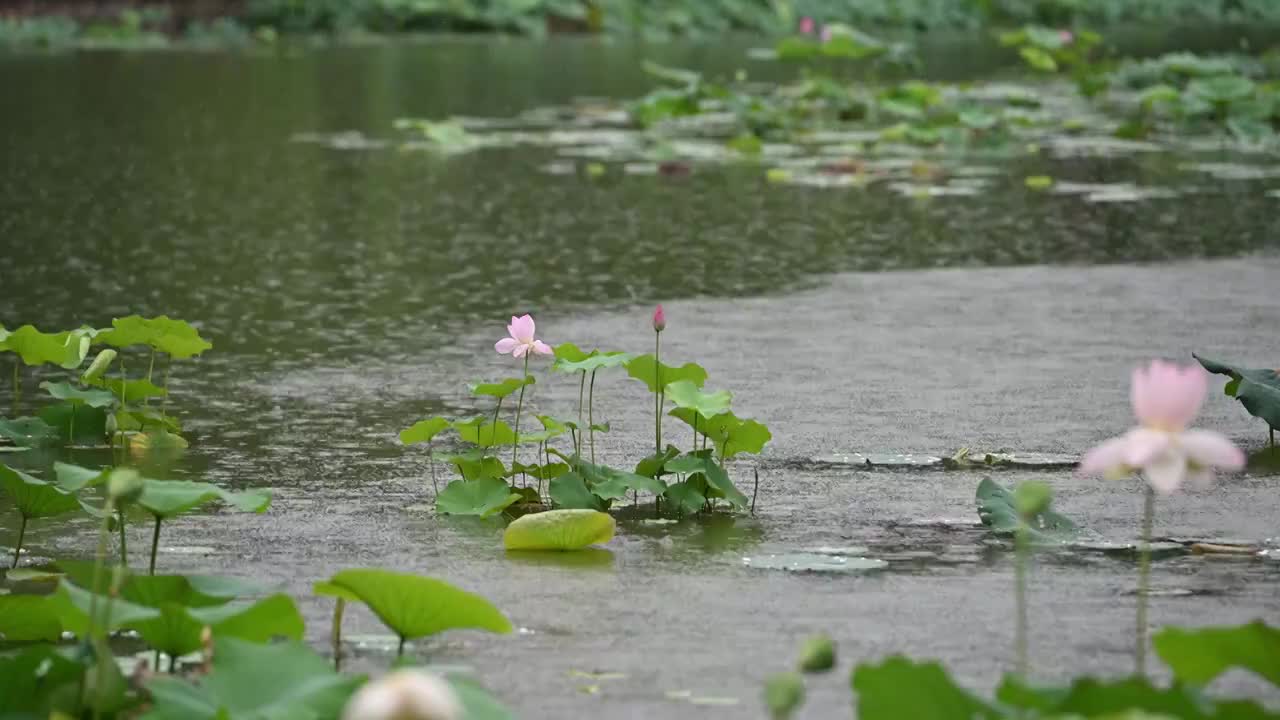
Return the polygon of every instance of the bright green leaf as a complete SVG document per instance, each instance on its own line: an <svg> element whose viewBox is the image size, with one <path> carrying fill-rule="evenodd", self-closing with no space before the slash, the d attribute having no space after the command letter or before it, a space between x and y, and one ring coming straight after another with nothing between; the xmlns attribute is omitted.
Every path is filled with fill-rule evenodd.
<svg viewBox="0 0 1280 720"><path fill-rule="evenodd" d="M22 642L41 641L58 642L62 628L59 608L44 595L19 595L7 594L0 596L0 639L10 642Z"/></svg>
<svg viewBox="0 0 1280 720"><path fill-rule="evenodd" d="M916 720L981 720L1000 718L1001 714L974 695L958 686L938 662L917 662L896 655L887 659L879 665L863 664L856 667L852 676L852 685L857 695L857 715L860 720L902 720L907 717Z"/></svg>
<svg viewBox="0 0 1280 720"><path fill-rule="evenodd" d="M439 433L450 427L450 421L442 417L434 417L419 421L413 425L401 431L399 437L402 443L406 445L429 442Z"/></svg>
<svg viewBox="0 0 1280 720"><path fill-rule="evenodd" d="M499 513L519 500L521 496L513 492L511 488L504 480L493 477L482 477L478 479L452 481L440 492L436 499L437 510L441 513L455 515L471 515L486 517Z"/></svg>
<svg viewBox="0 0 1280 720"><path fill-rule="evenodd" d="M680 380L666 384L666 396L678 407L693 410L704 420L709 419L728 410L733 396L729 391L703 392L697 384L686 380Z"/></svg>
<svg viewBox="0 0 1280 720"><path fill-rule="evenodd" d="M429 636L451 629L477 629L502 634L512 632L512 624L498 609L481 596L465 591L439 579L378 569L353 569L337 573L327 582L353 593L372 610L387 627L402 638L410 640Z"/></svg>
<svg viewBox="0 0 1280 720"><path fill-rule="evenodd" d="M582 475L577 472L568 472L552 480L549 484L549 494L557 507L567 509L577 509L606 510L607 504L594 494L588 487Z"/></svg>
<svg viewBox="0 0 1280 720"><path fill-rule="evenodd" d="M45 381L40 383L40 387L48 392L54 398L74 403L87 405L91 407L100 408L107 407L113 404L114 400L112 393L100 390L81 389L65 382L56 383Z"/></svg>
<svg viewBox="0 0 1280 720"><path fill-rule="evenodd" d="M63 491L55 485L13 469L5 465L0 465L0 486L13 500L20 514L28 519L51 517L75 510L80 508L80 503L74 496Z"/></svg>
<svg viewBox="0 0 1280 720"><path fill-rule="evenodd" d="M702 387L707 377L706 370L694 363L687 363L678 368L656 363L653 355L645 354L630 359L626 364L628 375L645 383L651 392L657 392L662 388L672 383L684 380L689 382L698 387ZM661 381L659 385L659 374Z"/></svg>
<svg viewBox="0 0 1280 720"><path fill-rule="evenodd" d="M270 491L257 489L240 492L228 491L213 484L193 481L145 479L143 493L136 503L153 515L163 518L174 517L206 503L219 500L241 511L260 513L265 512L271 501Z"/></svg>
<svg viewBox="0 0 1280 720"><path fill-rule="evenodd" d="M1270 627L1260 620L1248 624L1235 627L1215 627L1195 629L1168 627L1157 633L1153 638L1154 649L1179 680L1196 685L1205 685L1229 669L1242 668L1256 673L1280 688L1280 630Z"/></svg>
<svg viewBox="0 0 1280 720"><path fill-rule="evenodd" d="M587 509L559 509L522 516L509 525L504 534L504 545L507 550L576 550L595 544L606 543L613 537L616 525L614 519L606 513Z"/></svg>
<svg viewBox="0 0 1280 720"><path fill-rule="evenodd" d="M154 318L146 318L136 315L113 319L111 329L99 333L96 342L123 349L135 345L147 345L178 360L196 356L213 347L211 343L201 337L198 330L187 322L162 315Z"/></svg>
<svg viewBox="0 0 1280 720"><path fill-rule="evenodd" d="M89 349L91 339L96 332L90 328L52 333L44 333L29 324L8 333L0 345L0 351L6 350L17 353L24 363L29 366L52 364L68 369L74 369L82 363Z"/></svg>
<svg viewBox="0 0 1280 720"><path fill-rule="evenodd" d="M468 386L471 393L477 396L488 396L502 399L523 388L536 382L535 377L530 375L522 380L518 378L508 378L496 383L488 383L472 384Z"/></svg>

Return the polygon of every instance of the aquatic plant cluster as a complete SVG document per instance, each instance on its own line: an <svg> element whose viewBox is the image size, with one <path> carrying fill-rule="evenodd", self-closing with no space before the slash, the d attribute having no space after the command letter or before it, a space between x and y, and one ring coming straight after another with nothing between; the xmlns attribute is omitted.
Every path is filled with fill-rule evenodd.
<svg viewBox="0 0 1280 720"><path fill-rule="evenodd" d="M695 362L674 366L661 362L661 336L666 327L666 314L660 306L653 312L654 352L643 354L595 349L586 352L570 342L551 347L536 337L536 323L530 315L512 317L505 337L495 343L495 351L521 361L521 376L470 385L472 395L493 401L493 413L466 419L435 417L421 420L399 433L405 445L427 443L437 507L444 514L490 516L506 511L519 512L552 506L563 509L604 511L629 497L637 504L642 496L653 498L655 512L676 515L711 512L721 507L739 512L755 506L730 478L726 462L744 454L760 454L772 436L767 427L755 419L737 417L731 410L732 393L703 389L709 374ZM596 463L597 436L610 433L611 425L595 421L594 400L597 374L619 371L644 384L654 402L654 452L626 470ZM525 392L537 383L529 365L549 361L551 370L578 381L578 406L575 418L536 415L539 431L522 431ZM662 422L665 415L685 423L693 433L692 445L686 449L663 443ZM435 461L448 465L459 476L440 489L436 479ZM455 452L436 453L432 443L445 432L452 432ZM515 395L513 425L501 418L503 403ZM531 449L534 457L521 460L521 447ZM587 523L587 515L565 515ZM509 447L509 462L501 460Z"/></svg>

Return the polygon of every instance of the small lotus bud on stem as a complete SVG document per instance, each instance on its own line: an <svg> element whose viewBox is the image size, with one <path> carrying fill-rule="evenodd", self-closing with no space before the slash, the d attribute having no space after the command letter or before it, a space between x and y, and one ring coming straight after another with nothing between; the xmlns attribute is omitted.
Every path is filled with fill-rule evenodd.
<svg viewBox="0 0 1280 720"><path fill-rule="evenodd" d="M652 324L655 332L661 332L665 330L666 324L665 313L662 305L660 304L656 306L652 319Z"/></svg>

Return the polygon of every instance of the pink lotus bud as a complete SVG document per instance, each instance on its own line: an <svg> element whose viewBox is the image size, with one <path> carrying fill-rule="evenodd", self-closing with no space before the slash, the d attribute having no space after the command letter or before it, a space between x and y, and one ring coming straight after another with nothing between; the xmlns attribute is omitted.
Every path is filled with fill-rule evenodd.
<svg viewBox="0 0 1280 720"><path fill-rule="evenodd" d="M657 305L653 314L652 323L653 327L656 332L661 332L665 329L666 325L665 313L662 304Z"/></svg>
<svg viewBox="0 0 1280 720"><path fill-rule="evenodd" d="M815 31L815 23L812 17L801 17L799 24L799 33L806 35L812 35Z"/></svg>
<svg viewBox="0 0 1280 720"><path fill-rule="evenodd" d="M1059 33L1059 38L1063 44L1070 44L1074 41L1074 36L1071 31L1067 30L1061 30Z"/></svg>

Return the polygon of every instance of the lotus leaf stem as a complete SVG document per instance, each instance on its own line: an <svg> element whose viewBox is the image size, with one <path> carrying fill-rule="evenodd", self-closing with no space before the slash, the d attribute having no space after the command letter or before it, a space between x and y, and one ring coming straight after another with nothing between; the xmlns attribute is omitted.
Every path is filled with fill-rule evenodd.
<svg viewBox="0 0 1280 720"><path fill-rule="evenodd" d="M591 374L588 396L588 414L590 455L592 464L595 464L594 443L594 437L595 427L593 411L594 389L594 383L596 370L593 370Z"/></svg>
<svg viewBox="0 0 1280 720"><path fill-rule="evenodd" d="M1028 633L1027 588L1028 532L1025 520L1020 519L1015 534L1015 594L1016 616L1015 632L1016 674L1025 679L1028 671Z"/></svg>
<svg viewBox="0 0 1280 720"><path fill-rule="evenodd" d="M11 568L16 568L19 562L20 554L24 539L28 519L25 514L21 516L17 543L15 547L13 560Z"/></svg>
<svg viewBox="0 0 1280 720"><path fill-rule="evenodd" d="M153 347L151 351L147 376L147 381L151 384L153 377L155 363L156 351ZM144 404L149 405L150 397L149 395L146 399Z"/></svg>
<svg viewBox="0 0 1280 720"><path fill-rule="evenodd" d="M437 478L433 457L433 451L429 446L428 451L428 458L434 493L438 496L439 492Z"/></svg>
<svg viewBox="0 0 1280 720"><path fill-rule="evenodd" d="M575 449L575 454L581 456L580 428L583 426L583 418L584 392L586 381L586 370L580 371L580 383L578 413L578 432L573 432L573 437Z"/></svg>
<svg viewBox="0 0 1280 720"><path fill-rule="evenodd" d="M19 358L15 356L13 371L13 394L12 401L13 413L16 418L21 395L20 362Z"/></svg>
<svg viewBox="0 0 1280 720"><path fill-rule="evenodd" d="M754 477L754 485L752 499L750 507L750 514L754 515L757 496L758 496L759 478L758 468L753 469Z"/></svg>
<svg viewBox="0 0 1280 720"><path fill-rule="evenodd" d="M101 575L105 561L110 530L109 524L110 518L114 511L114 499L108 496L104 506L103 516L99 528L99 535L94 568L90 590L90 606L88 616L86 637L91 643L95 641L98 621L97 604L99 589L101 582ZM84 694L86 686L81 683L80 704L83 705L85 699ZM99 716L99 709L100 703L95 703L94 714L95 718ZM97 690L102 693L102 685L100 681ZM110 618L108 614L107 623Z"/></svg>
<svg viewBox="0 0 1280 720"><path fill-rule="evenodd" d="M127 566L127 559L126 520L123 508L118 510L119 541L121 565Z"/></svg>
<svg viewBox="0 0 1280 720"><path fill-rule="evenodd" d="M517 410L513 435L511 468L514 473L517 456L519 438L519 430L522 412L523 400L527 386L529 357L530 353L526 352L524 356L524 367L522 377L522 383L518 400ZM494 432L496 436L496 421L495 419Z"/></svg>
<svg viewBox="0 0 1280 720"><path fill-rule="evenodd" d="M339 597L336 600L332 624L331 639L334 657L335 671L340 670L341 662L341 647L342 625L346 601L344 598Z"/></svg>
<svg viewBox="0 0 1280 720"><path fill-rule="evenodd" d="M496 424L498 419L503 399L504 398L498 397L495 409L492 422L490 446L488 447L493 447L496 443ZM489 448L482 447L482 453L487 455ZM479 444L480 439L479 434L479 430L477 430L477 443Z"/></svg>
<svg viewBox="0 0 1280 720"><path fill-rule="evenodd" d="M151 550L149 566L149 574L154 576L155 570L158 546L161 528L162 518L160 515L156 515L155 518Z"/></svg>
<svg viewBox="0 0 1280 720"><path fill-rule="evenodd" d="M399 643L397 653L397 657L399 658L403 657L405 647L406 639L402 634L399 638Z"/></svg>
<svg viewBox="0 0 1280 720"><path fill-rule="evenodd" d="M1139 574L1135 637L1135 673L1140 676L1144 675L1146 665L1148 601L1151 567L1151 541L1155 502L1155 491L1148 483L1145 490L1142 529L1142 541L1139 558Z"/></svg>

